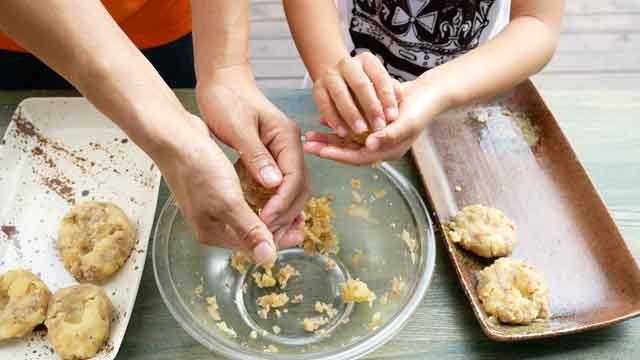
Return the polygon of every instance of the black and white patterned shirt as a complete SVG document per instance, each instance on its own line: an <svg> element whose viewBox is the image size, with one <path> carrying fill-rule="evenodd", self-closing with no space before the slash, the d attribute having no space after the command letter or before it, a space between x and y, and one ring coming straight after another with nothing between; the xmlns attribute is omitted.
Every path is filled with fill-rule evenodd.
<svg viewBox="0 0 640 360"><path fill-rule="evenodd" d="M481 43L493 37L509 22L510 0L335 0L342 23L344 39L353 56L367 50L379 57L391 75L400 80L411 80L428 70L437 66L476 47Z"/></svg>

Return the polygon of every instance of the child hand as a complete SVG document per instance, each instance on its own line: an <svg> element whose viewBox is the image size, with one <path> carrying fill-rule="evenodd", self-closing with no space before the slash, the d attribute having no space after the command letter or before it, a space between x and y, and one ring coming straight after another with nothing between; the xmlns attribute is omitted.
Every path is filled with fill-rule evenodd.
<svg viewBox="0 0 640 360"><path fill-rule="evenodd" d="M398 115L398 103L396 97L395 83L377 57L368 52L352 57L343 58L338 64L328 70L313 83L313 97L327 125L334 129L339 136L345 138L350 132L361 134L382 129L389 123L395 121Z"/></svg>
<svg viewBox="0 0 640 360"><path fill-rule="evenodd" d="M355 165L365 165L380 161L400 159L410 148L418 136L437 115L446 110L447 106L446 98L443 92L436 86L423 79L418 79L400 84L400 99L399 114L397 120L392 122L382 129L369 135L364 147L348 142L334 134L326 134L315 132L307 132L305 136L307 141L304 145L304 151L323 158Z"/></svg>

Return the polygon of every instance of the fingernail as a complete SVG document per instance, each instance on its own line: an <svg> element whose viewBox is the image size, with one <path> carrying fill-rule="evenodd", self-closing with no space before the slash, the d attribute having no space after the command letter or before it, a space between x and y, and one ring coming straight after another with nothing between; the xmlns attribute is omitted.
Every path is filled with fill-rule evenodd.
<svg viewBox="0 0 640 360"><path fill-rule="evenodd" d="M381 117L374 117L372 124L373 122L374 131L377 131L383 129L385 126L386 125L384 119Z"/></svg>
<svg viewBox="0 0 640 360"><path fill-rule="evenodd" d="M275 257L275 250L267 241L263 241L253 249L253 255L254 261L258 264L265 264L271 262Z"/></svg>
<svg viewBox="0 0 640 360"><path fill-rule="evenodd" d="M346 137L348 134L348 132L346 128L342 126L337 126L336 130L337 134L341 137Z"/></svg>
<svg viewBox="0 0 640 360"><path fill-rule="evenodd" d="M398 115L398 108L394 107L390 107L385 110L385 111L387 118L396 118Z"/></svg>
<svg viewBox="0 0 640 360"><path fill-rule="evenodd" d="M366 124L362 119L358 119L355 123L354 125L355 129L354 130L358 133L363 133L367 131L368 129L367 125Z"/></svg>
<svg viewBox="0 0 640 360"><path fill-rule="evenodd" d="M369 149L374 151L378 149L380 145L380 142L378 138L374 136L369 136L366 141L366 145Z"/></svg>
<svg viewBox="0 0 640 360"><path fill-rule="evenodd" d="M265 185L269 187L273 187L278 185L281 181L281 177L279 173L273 166L269 165L264 167L260 170L260 175Z"/></svg>

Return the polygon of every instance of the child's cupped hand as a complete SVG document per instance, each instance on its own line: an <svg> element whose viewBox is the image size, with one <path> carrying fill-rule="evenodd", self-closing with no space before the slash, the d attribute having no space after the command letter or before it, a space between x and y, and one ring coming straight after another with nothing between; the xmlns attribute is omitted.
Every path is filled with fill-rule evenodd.
<svg viewBox="0 0 640 360"><path fill-rule="evenodd" d="M304 146L305 152L324 158L354 165L364 165L386 160L395 160L401 158L410 148L415 140L431 119L444 109L441 93L436 86L421 78L411 81L400 83L391 77L377 57L369 53L363 53L351 58L345 58L315 81L313 89L313 96L322 116L321 123L335 131L335 133L323 133L311 131L305 134L306 142ZM369 134L363 144L353 140L353 134Z"/></svg>

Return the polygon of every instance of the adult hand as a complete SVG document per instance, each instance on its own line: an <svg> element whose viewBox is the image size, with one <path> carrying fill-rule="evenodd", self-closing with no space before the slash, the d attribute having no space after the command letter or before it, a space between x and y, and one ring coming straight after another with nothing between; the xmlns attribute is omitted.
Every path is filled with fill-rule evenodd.
<svg viewBox="0 0 640 360"><path fill-rule="evenodd" d="M212 78L197 84L197 96L199 107L207 124L217 137L236 150L251 176L259 183L268 188L277 188L276 194L270 199L260 213L260 217L274 234L276 243L280 247L290 247L301 243L304 239L301 212L310 194L310 178L305 167L299 128L270 102L257 87L250 69L246 66L239 65L218 69Z"/></svg>
<svg viewBox="0 0 640 360"><path fill-rule="evenodd" d="M211 137L208 127L198 117L185 113L179 121L180 128L176 130L171 146L165 147L152 155L174 195L183 214L194 230L199 242L244 251L252 255L255 262L259 264L269 263L275 260L276 250L272 233L258 216L253 212L244 199L238 178L231 163Z"/></svg>
<svg viewBox="0 0 640 360"><path fill-rule="evenodd" d="M397 120L393 121L382 129L373 133L367 137L365 147L346 141L336 134L328 134L316 132L309 132L305 134L306 142L304 146L305 151L320 157L350 164L359 165L369 164L379 161L399 159L408 151L417 137L433 118L446 109L447 105L444 95L435 84L430 82L426 77L396 85L396 95L399 99L399 114Z"/></svg>

